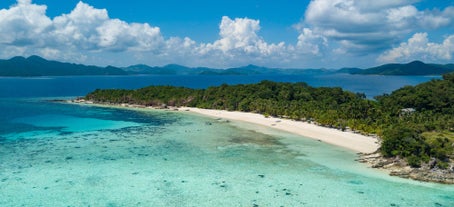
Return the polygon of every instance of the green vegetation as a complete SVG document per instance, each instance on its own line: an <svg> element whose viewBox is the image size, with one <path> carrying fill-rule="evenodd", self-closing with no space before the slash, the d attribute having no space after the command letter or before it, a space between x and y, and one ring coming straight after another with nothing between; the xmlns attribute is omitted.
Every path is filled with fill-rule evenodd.
<svg viewBox="0 0 454 207"><path fill-rule="evenodd" d="M203 108L261 113L266 116L275 116L318 123L318 124L343 130L349 128L367 134L378 134L383 140L380 151L384 156L391 157L399 156L407 159L410 166L419 167L423 163L432 163L433 167L446 168L448 163L454 156L454 74L445 74L442 80L434 80L415 86L408 86L395 91L391 94L377 97L373 100L366 99L364 94L359 94L345 91L340 88L329 88L325 87L315 88L303 83L279 83L268 81L263 81L257 84L239 85L224 85L202 89L195 89L167 86L152 86L136 90L97 90L89 94L84 98L95 102L117 104L122 103L158 106L165 104L171 106L187 106Z"/></svg>
<svg viewBox="0 0 454 207"><path fill-rule="evenodd" d="M381 96L376 98L382 109L385 110L388 117L392 118L384 127L383 141L381 151L386 156L400 156L408 158L409 164L415 167L419 166L423 162L428 162L431 158L436 160L436 166L442 168L447 166L446 162L453 158L454 152L454 73L443 75L443 80L435 80L412 87L408 86L400 89L394 92L390 95ZM398 109L410 108L416 111L408 113Z"/></svg>

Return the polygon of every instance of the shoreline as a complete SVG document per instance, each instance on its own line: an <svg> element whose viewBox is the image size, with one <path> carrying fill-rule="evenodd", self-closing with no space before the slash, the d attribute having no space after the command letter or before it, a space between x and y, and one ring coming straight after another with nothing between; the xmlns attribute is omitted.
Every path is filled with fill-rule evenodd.
<svg viewBox="0 0 454 207"><path fill-rule="evenodd" d="M377 138L363 135L348 131L342 131L337 129L325 127L301 121L296 121L288 119L272 117L267 118L263 115L254 113L233 111L206 109L187 107L176 108L176 109L195 113L210 117L219 118L236 121L246 122L276 129L323 142L333 145L348 149L357 153L367 154L376 152L380 146Z"/></svg>
<svg viewBox="0 0 454 207"><path fill-rule="evenodd" d="M330 128L306 122L274 117L266 117L261 114L245 112L195 108L191 107L148 107L140 105L122 104L95 103L90 101L82 100L70 100L69 103L105 106L111 106L125 108L157 110L167 109L174 111L184 111L209 117L226 119L226 120L246 122L279 130L287 132L307 138L316 140L347 149L360 154L368 154L376 152L380 146L378 138L359 134L351 131L342 131L334 128Z"/></svg>
<svg viewBox="0 0 454 207"><path fill-rule="evenodd" d="M112 107L125 109L148 110L162 110L175 111L176 113L183 112L198 114L206 117L219 118L232 121L246 122L283 131L304 137L304 138L316 140L340 147L357 153L360 156L355 160L372 168L382 170L389 175L409 179L426 182L449 184L454 184L454 174L442 169L434 170L424 166L420 168L410 168L404 159L396 158L385 158L379 152L380 142L378 137L359 134L352 131L342 131L338 129L321 126L311 123L306 122L274 117L266 117L261 114L246 112L220 110L189 107L171 107L165 106L159 107L130 104L97 103L81 99L74 100L62 100L66 103L103 107Z"/></svg>

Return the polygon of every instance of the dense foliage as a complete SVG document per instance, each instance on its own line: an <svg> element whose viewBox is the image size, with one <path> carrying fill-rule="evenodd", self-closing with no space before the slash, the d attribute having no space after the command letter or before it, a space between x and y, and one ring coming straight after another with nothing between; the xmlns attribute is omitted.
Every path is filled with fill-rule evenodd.
<svg viewBox="0 0 454 207"><path fill-rule="evenodd" d="M376 98L380 106L387 116L391 118L384 127L383 141L381 151L386 156L399 156L406 157L410 165L417 167L423 162L428 162L432 158L439 167L445 167L450 157L452 160L454 153L454 73L443 75L443 80L433 80L414 87L408 86L395 91L390 95L381 96ZM408 109L415 111L409 113ZM401 109L407 109L406 111Z"/></svg>
<svg viewBox="0 0 454 207"><path fill-rule="evenodd" d="M380 96L373 100L366 99L364 94L357 94L337 88L331 88L323 87L315 88L303 83L279 83L268 81L263 81L257 84L239 85L224 85L202 89L192 89L180 87L164 86L152 86L136 90L97 90L87 95L86 99L103 103L123 103L153 106L167 105L172 106L187 106L214 109L219 109L260 113L266 116L276 116L313 122L326 126L338 128L344 130L348 128L368 134L372 133L381 136L383 140L381 150L382 154L389 157L398 156L406 158L410 165L417 167L422 163L432 161L432 167L445 167L454 154L454 74L444 75L443 80L435 80L415 86L410 86L402 88L389 95Z"/></svg>

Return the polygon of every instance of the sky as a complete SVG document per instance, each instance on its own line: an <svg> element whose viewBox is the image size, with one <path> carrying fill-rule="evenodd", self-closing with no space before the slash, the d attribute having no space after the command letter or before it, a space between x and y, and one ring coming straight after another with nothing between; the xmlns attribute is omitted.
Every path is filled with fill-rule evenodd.
<svg viewBox="0 0 454 207"><path fill-rule="evenodd" d="M141 0L116 1L96 0L46 0L0 0L0 59L6 59L16 56L25 56L38 55L48 59L69 62L103 66L126 66L136 64L146 64L152 66L160 66L168 64L178 64L194 67L198 66L220 68L236 67L251 64L268 67L291 68L329 68L358 67L365 68L388 63L404 63L416 60L433 63L454 63L454 0L266 0L194 0L190 1L176 0L145 1Z"/></svg>

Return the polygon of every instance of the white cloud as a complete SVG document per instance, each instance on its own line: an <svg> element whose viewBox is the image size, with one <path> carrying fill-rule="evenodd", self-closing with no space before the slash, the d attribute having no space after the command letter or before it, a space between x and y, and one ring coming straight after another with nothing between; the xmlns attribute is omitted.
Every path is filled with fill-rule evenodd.
<svg viewBox="0 0 454 207"><path fill-rule="evenodd" d="M355 1L355 4L363 10L368 11L366 10L373 11L377 11L386 9L399 7L404 6L405 6L421 1L419 0L379 0L381 1L373 0L358 0L360 1Z"/></svg>
<svg viewBox="0 0 454 207"><path fill-rule="evenodd" d="M203 43L196 47L196 50L200 56L200 57L209 62L215 61L219 63L219 66L224 67L235 62L235 65L242 64L263 64L281 58L282 61L285 61L285 57L288 53L288 49L284 42L281 42L277 44L267 43L262 37L257 34L260 29L260 21L247 18L239 18L231 19L224 15L219 26L220 31L219 33L220 39L219 39L212 43Z"/></svg>
<svg viewBox="0 0 454 207"><path fill-rule="evenodd" d="M114 51L112 52L131 51L147 51L151 52L159 50L164 45L164 40L158 27L153 27L147 24L132 23L128 23L118 19L111 19L106 9L97 9L83 2L79 2L73 10L68 14L64 14L51 19L46 16L46 6L32 4L30 0L19 0L17 4L12 6L8 9L0 9L0 44L8 45L18 47L23 47L23 54L16 55L27 55L38 54L47 57L51 57L60 53L76 54L80 51L91 52ZM58 56L71 58L70 56L58 55Z"/></svg>
<svg viewBox="0 0 454 207"><path fill-rule="evenodd" d="M13 6L9 9L4 9L0 10L0 43L8 45L31 45L40 44L42 33L46 32L47 28L53 23L45 14L47 7L38 5L30 4L30 1L20 0L17 5Z"/></svg>
<svg viewBox="0 0 454 207"><path fill-rule="evenodd" d="M379 60L423 59L452 59L453 37L449 35L443 43L439 44L428 42L426 33L414 35L410 40L391 50L390 47L405 41L409 34L426 30L454 26L454 7L448 7L442 10L418 10L413 4L419 0L312 0L307 8L304 19L294 26L298 34L295 38L295 45L282 42L272 43L266 41L260 34L260 21L256 19L222 17L219 26L219 38L211 42L196 42L188 37L164 37L159 27L143 23L133 23L109 17L107 9L99 9L80 1L71 12L57 16L52 19L46 15L47 6L34 4L31 0L19 0L8 9L0 9L0 57L4 58L19 55L25 56L37 54L52 59L90 64L117 65L135 64L140 62L155 65L175 63L193 66L228 67L252 64L280 67L316 67L346 63L354 59L355 63L366 57L368 61L377 59L377 54L382 54Z"/></svg>
<svg viewBox="0 0 454 207"><path fill-rule="evenodd" d="M223 16L219 27L220 31L220 39L212 43L206 44L201 46L200 51L203 55L204 54L211 52L214 50L222 51L223 53L231 56L250 55L268 56L280 50L284 49L284 43L274 44L269 44L262 39L257 33L260 29L260 21L246 18L237 18L233 20L226 16Z"/></svg>
<svg viewBox="0 0 454 207"><path fill-rule="evenodd" d="M0 44L8 45L9 51L21 51L15 55L22 55L26 56L36 54L49 58L70 61L91 59L95 55L99 57L110 53L113 57L118 53L132 53L124 56L138 57L160 63L164 61L170 63L178 61L182 64L203 64L220 67L231 66L233 61L237 64L250 63L263 64L279 59L284 62L288 53L288 49L284 42L272 44L266 42L259 34L261 21L247 18L239 18L231 19L224 15L219 26L219 39L211 43L197 43L189 38L171 37L167 39L163 37L159 27L153 27L146 23L130 23L117 19L110 18L106 9L98 9L80 1L69 14L63 14L52 19L46 16L46 6L37 5L28 0L19 0L17 4L7 9L0 10ZM9 56L10 52L2 51L0 56ZM114 60L107 60L107 64L112 64Z"/></svg>
<svg viewBox="0 0 454 207"><path fill-rule="evenodd" d="M152 51L159 50L161 46L164 42L164 38L161 36L160 29L156 27L152 27L147 24L135 24L137 23L130 24L116 19L107 21L100 26L96 29L98 33L99 37L99 41L98 46L104 48L115 51L133 50L138 51Z"/></svg>
<svg viewBox="0 0 454 207"><path fill-rule="evenodd" d="M304 20L300 24L304 25L312 30L314 34L322 36L339 44L340 47L335 50L341 50L351 53L364 53L379 52L393 44L400 42L405 36L420 29L435 29L453 24L454 14L454 7L447 7L444 11L434 10L427 10L421 11L411 4L419 1L417 0L312 0L309 5L306 11Z"/></svg>
<svg viewBox="0 0 454 207"><path fill-rule="evenodd" d="M80 1L75 8L70 13L55 17L53 21L53 31L48 36L55 40L54 44L59 45L63 44L70 48L88 50L97 50L101 39L96 30L109 20L108 14L105 9L96 9Z"/></svg>
<svg viewBox="0 0 454 207"><path fill-rule="evenodd" d="M406 42L400 44L400 46L392 49L385 52L379 56L378 61L386 63L391 62L406 62L417 59L422 61L439 62L445 62L453 59L454 51L454 35L451 35L445 38L442 44L434 43L429 41L427 33L416 33Z"/></svg>
<svg viewBox="0 0 454 207"><path fill-rule="evenodd" d="M425 11L424 15L422 15L419 19L419 24L424 28L429 28L431 29L443 27L447 26L454 27L454 6L453 6L445 8L443 11L435 10L429 11Z"/></svg>
<svg viewBox="0 0 454 207"><path fill-rule="evenodd" d="M416 21L415 17L418 15L418 11L416 7L409 5L408 6L404 6L396 8L391 8L386 11L386 20L389 25L390 29L407 29L414 25L415 21Z"/></svg>
<svg viewBox="0 0 454 207"><path fill-rule="evenodd" d="M79 49L94 50L103 50L118 51L135 50L142 51L157 50L163 43L163 38L158 27L152 27L147 24L129 23L116 19L110 19L105 9L97 9L80 1L74 10L68 15L65 14L54 19L54 25L55 29L53 32L54 39L56 39L58 43L71 44L71 46Z"/></svg>
<svg viewBox="0 0 454 207"><path fill-rule="evenodd" d="M213 46L225 52L232 50L238 49L242 49L247 53L253 52L254 49L258 49L258 45L264 41L259 38L256 32L260 30L259 21L246 18L238 18L233 20L228 17L224 16L219 27L220 29L220 35L221 39L215 42Z"/></svg>
<svg viewBox="0 0 454 207"><path fill-rule="evenodd" d="M18 4L31 4L32 1L30 0L18 0L18 2L17 0Z"/></svg>
<svg viewBox="0 0 454 207"><path fill-rule="evenodd" d="M328 43L327 38L319 34L315 34L311 29L307 28L302 28L299 36L298 37L297 46L296 44L297 51L303 54L320 55L321 53L321 47L326 47Z"/></svg>

